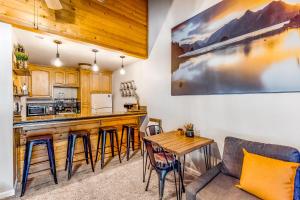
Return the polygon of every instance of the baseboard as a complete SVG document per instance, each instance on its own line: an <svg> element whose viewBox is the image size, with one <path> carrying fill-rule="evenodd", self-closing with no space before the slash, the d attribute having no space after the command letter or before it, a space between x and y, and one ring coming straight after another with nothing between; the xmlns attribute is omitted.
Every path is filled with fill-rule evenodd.
<svg viewBox="0 0 300 200"><path fill-rule="evenodd" d="M0 193L0 199L2 199L16 195L15 194L15 189L13 189L3 192Z"/></svg>

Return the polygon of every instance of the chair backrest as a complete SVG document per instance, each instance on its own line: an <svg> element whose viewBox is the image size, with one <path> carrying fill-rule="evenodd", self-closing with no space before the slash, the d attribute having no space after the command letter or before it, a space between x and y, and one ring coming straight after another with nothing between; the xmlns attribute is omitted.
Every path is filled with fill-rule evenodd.
<svg viewBox="0 0 300 200"><path fill-rule="evenodd" d="M149 136L158 134L163 133L163 128L162 130L161 126L157 125L151 125L147 127L146 130L146 135Z"/></svg>
<svg viewBox="0 0 300 200"><path fill-rule="evenodd" d="M148 156L149 156L150 162L152 166L152 167L156 168L156 162L154 154L154 149L151 141L144 139L144 142Z"/></svg>
<svg viewBox="0 0 300 200"><path fill-rule="evenodd" d="M149 118L149 123L155 123L161 127L162 127L162 120L157 118Z"/></svg>
<svg viewBox="0 0 300 200"><path fill-rule="evenodd" d="M262 143L249 141L232 137L226 137L225 140L223 155L223 159L221 171L225 174L235 177L239 179L240 178L243 160L243 153L242 149L245 148L248 152L257 154L268 157L285 161L294 162L300 162L300 155L298 150L294 148L286 146Z"/></svg>
<svg viewBox="0 0 300 200"><path fill-rule="evenodd" d="M146 149L148 157L149 155L150 163L154 169L164 169L167 167L171 167L173 162L174 162L173 157L168 159L166 153L163 148L158 145L153 143L150 141L146 139L144 139L144 142ZM159 148L160 150L160 152L158 153L154 150L154 146Z"/></svg>

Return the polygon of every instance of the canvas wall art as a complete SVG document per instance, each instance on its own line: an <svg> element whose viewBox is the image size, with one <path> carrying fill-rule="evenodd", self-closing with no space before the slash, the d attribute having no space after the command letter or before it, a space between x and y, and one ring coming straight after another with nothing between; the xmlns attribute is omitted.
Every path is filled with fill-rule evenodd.
<svg viewBox="0 0 300 200"><path fill-rule="evenodd" d="M219 94L262 93L291 92L300 92L300 0L283 0L279 1L261 0L250 0L246 1L236 0L224 0L186 21L178 25L172 29L172 95L196 95Z"/></svg>

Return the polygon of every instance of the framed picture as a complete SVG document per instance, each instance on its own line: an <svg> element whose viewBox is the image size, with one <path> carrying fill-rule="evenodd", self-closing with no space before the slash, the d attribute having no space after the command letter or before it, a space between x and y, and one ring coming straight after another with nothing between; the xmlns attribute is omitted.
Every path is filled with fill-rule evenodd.
<svg viewBox="0 0 300 200"><path fill-rule="evenodd" d="M172 54L172 95L198 95L221 94L262 93L291 92L300 92L300 0L284 0L278 1L262 0L256 1L224 0L186 21L178 25L172 29L172 44L171 48Z"/></svg>

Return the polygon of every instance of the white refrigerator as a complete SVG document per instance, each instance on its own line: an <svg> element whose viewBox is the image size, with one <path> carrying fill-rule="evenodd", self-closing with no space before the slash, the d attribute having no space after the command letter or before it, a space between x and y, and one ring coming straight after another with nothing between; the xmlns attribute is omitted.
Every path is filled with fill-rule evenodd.
<svg viewBox="0 0 300 200"><path fill-rule="evenodd" d="M91 104L92 114L110 113L112 113L112 94L92 94L91 97Z"/></svg>

